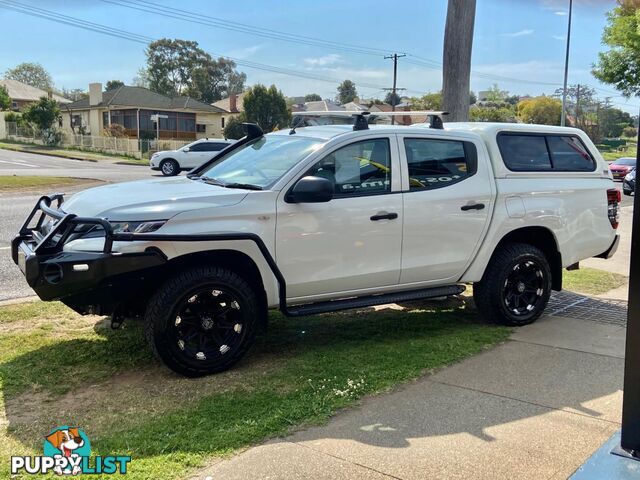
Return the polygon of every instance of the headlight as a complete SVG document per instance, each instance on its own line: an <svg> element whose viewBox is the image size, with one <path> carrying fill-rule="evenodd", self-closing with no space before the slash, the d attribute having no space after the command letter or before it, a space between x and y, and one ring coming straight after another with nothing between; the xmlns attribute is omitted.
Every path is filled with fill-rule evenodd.
<svg viewBox="0 0 640 480"><path fill-rule="evenodd" d="M149 233L157 231L160 228L166 223L166 220L160 220L156 221L136 222L111 222L112 229L113 233Z"/></svg>

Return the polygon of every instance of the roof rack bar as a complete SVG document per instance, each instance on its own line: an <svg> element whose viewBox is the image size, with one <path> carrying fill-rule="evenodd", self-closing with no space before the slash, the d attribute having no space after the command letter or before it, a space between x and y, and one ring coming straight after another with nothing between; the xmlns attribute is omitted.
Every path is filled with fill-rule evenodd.
<svg viewBox="0 0 640 480"><path fill-rule="evenodd" d="M364 130L368 129L368 122L367 117L383 117L406 116L426 116L430 127L436 129L443 129L443 122L442 117L449 114L445 111L405 111L383 112L376 112L364 111L360 112L346 111L308 111L304 112L293 112L293 116L306 117L354 117L354 130Z"/></svg>

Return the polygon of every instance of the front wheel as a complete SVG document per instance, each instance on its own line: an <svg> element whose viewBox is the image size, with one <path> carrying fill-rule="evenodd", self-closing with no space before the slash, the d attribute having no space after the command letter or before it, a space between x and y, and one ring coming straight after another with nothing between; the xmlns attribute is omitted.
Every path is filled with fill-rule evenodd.
<svg viewBox="0 0 640 480"><path fill-rule="evenodd" d="M520 326L532 323L540 317L544 310L550 297L551 289L551 273L549 265L544 253L532 245L515 243L506 245L496 252L488 265L481 281L474 284L474 300L478 308L485 318L512 326Z"/></svg>
<svg viewBox="0 0 640 480"><path fill-rule="evenodd" d="M174 176L179 174L180 168L178 162L172 159L168 159L161 162L160 167L162 174L166 176Z"/></svg>
<svg viewBox="0 0 640 480"><path fill-rule="evenodd" d="M259 302L255 293L248 283L233 271L217 267L199 267L177 275L165 283L150 300L145 316L146 337L156 355L169 369L184 376L196 377L223 371L235 364L249 350L255 338L257 320L260 316Z"/></svg>

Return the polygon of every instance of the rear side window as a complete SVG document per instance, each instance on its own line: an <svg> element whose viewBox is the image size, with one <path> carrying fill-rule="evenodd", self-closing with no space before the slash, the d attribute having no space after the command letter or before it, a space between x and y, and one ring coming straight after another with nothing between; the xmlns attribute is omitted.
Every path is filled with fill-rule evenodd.
<svg viewBox="0 0 640 480"><path fill-rule="evenodd" d="M429 189L442 188L462 180L474 174L477 168L477 153L475 145L470 142L447 140L405 138L404 143L408 166L409 186L411 191Z"/></svg>
<svg viewBox="0 0 640 480"><path fill-rule="evenodd" d="M577 137L567 136L547 136L547 140L552 160L554 170L573 171L593 171L595 166L595 162L583 144Z"/></svg>
<svg viewBox="0 0 640 480"><path fill-rule="evenodd" d="M595 161L583 143L577 136L565 135L546 135L502 133L498 135L498 143L502 157L506 166L513 171L568 171L572 172L589 171L594 171L596 167Z"/></svg>
<svg viewBox="0 0 640 480"><path fill-rule="evenodd" d="M548 171L552 169L551 165L551 161L544 136L500 134L498 138L498 143L502 157L506 165L510 170L517 171Z"/></svg>

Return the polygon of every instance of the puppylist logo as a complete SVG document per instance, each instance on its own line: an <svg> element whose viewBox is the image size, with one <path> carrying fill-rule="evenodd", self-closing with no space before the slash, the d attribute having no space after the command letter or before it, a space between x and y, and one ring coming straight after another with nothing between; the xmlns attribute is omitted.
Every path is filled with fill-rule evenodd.
<svg viewBox="0 0 640 480"><path fill-rule="evenodd" d="M62 426L54 429L45 438L42 456L11 456L11 471L13 475L23 472L30 474L45 474L51 472L61 475L96 474L126 474L128 465L131 460L131 456L100 456L90 457L91 451L90 441L84 431L76 427Z"/></svg>

